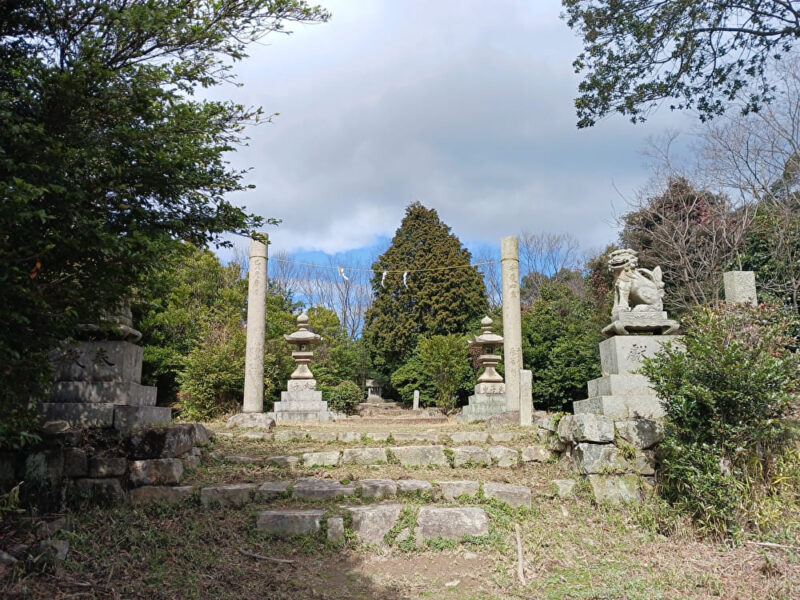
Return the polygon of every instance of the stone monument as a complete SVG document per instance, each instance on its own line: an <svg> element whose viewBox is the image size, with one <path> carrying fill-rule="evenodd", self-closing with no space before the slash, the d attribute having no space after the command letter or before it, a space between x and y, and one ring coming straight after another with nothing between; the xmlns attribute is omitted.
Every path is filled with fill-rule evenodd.
<svg viewBox="0 0 800 600"><path fill-rule="evenodd" d="M481 321L482 333L469 344L478 348L480 352L478 359L479 366L483 368L483 372L478 378L474 393L468 400L468 405L463 407L459 420L466 422L482 421L492 416L506 411L506 386L501 375L495 370L502 357L494 352L504 345L504 338L492 332L492 319L487 316Z"/></svg>
<svg viewBox="0 0 800 600"><path fill-rule="evenodd" d="M723 279L725 299L727 303L748 305L753 307L758 306L756 285L755 272L751 271L731 271L723 273Z"/></svg>
<svg viewBox="0 0 800 600"><path fill-rule="evenodd" d="M645 376L634 372L640 367L644 358L654 356L665 342L681 340L681 336L671 335L681 327L678 322L668 318L663 308L664 286L660 267L651 270L638 268L637 253L629 248L611 252L608 268L614 275L614 304L612 310L612 323L602 330L609 338L600 343L601 367L602 376L588 382L588 399L573 402L574 414L589 413L600 414L619 419L638 418L658 418L664 415L660 401Z"/></svg>
<svg viewBox="0 0 800 600"><path fill-rule="evenodd" d="M322 392L316 389L316 382L311 371L308 366L313 357L313 347L321 343L323 338L309 330L308 317L304 312L297 318L298 330L291 334L283 336L287 342L297 348L291 354L297 365L287 384L287 391L281 393L281 400L274 405L275 420L279 422L294 421L330 421L332 416L327 407L327 402L322 400Z"/></svg>
<svg viewBox="0 0 800 600"><path fill-rule="evenodd" d="M80 341L68 344L51 353L54 382L50 398L42 406L45 421L65 421L72 426L112 428L127 433L138 427L167 424L171 421L171 408L156 406L157 387L141 385L143 349L135 343L141 338L141 333L133 328L131 310L125 303L115 315L104 315L100 323L78 326Z"/></svg>
<svg viewBox="0 0 800 600"><path fill-rule="evenodd" d="M367 390L367 397L365 401L367 403L373 404L374 403L384 403L385 401L381 395L382 389L380 385L377 381L368 378L365 382L365 386Z"/></svg>

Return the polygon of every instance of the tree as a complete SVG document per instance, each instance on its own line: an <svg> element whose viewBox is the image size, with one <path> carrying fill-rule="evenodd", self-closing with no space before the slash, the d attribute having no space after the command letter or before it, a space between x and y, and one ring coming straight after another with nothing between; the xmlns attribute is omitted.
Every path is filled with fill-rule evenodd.
<svg viewBox="0 0 800 600"><path fill-rule="evenodd" d="M586 381L600 376L599 343L603 338L601 330L606 323L606 311L599 310L593 302L580 298L563 281L551 281L542 286L539 296L522 316L522 344L524 368L533 371L533 396L535 405L539 408L556 411L571 410L572 401L586 398Z"/></svg>
<svg viewBox="0 0 800 600"><path fill-rule="evenodd" d="M242 138L243 125L260 120L262 112L228 102L196 100L194 91L232 80L231 63L243 58L246 44L271 31L282 31L286 21L325 21L329 14L300 0L149 0L15 0L0 4L0 176L0 261L3 265L0 305L1 410L15 410L43 394L47 381L47 349L72 333L76 323L95 321L102 310L111 310L155 266L172 239L185 239L199 245L219 243L222 232L249 233L263 221L226 201L226 193L244 189L241 172L231 169L223 158Z"/></svg>
<svg viewBox="0 0 800 600"><path fill-rule="evenodd" d="M707 190L698 189L684 177L675 177L668 180L663 188L641 198L637 208L623 217L623 227L620 237L621 245L638 251L640 266L652 268L662 266L666 289L665 306L679 312L720 298L722 273L736 263L738 254L744 241L750 219L746 209L734 210L727 196Z"/></svg>
<svg viewBox="0 0 800 600"><path fill-rule="evenodd" d="M373 265L375 273L372 280L374 302L366 316L364 336L372 357L373 365L386 381L412 354L420 337L429 337L435 335L466 334L488 309L483 279L477 268L470 266L471 254L440 220L436 211L415 203L409 206L389 248Z"/></svg>
<svg viewBox="0 0 800 600"><path fill-rule="evenodd" d="M747 99L742 109L746 112L758 110L773 97L769 61L790 52L800 36L800 3L783 0L666 0L562 0L568 25L577 31L584 41L584 49L573 63L576 72L584 75L575 103L580 127L593 126L598 119L615 112L629 116L634 123L645 120L650 110L666 100L673 109L696 108L702 121L723 114L727 104L744 93Z"/></svg>

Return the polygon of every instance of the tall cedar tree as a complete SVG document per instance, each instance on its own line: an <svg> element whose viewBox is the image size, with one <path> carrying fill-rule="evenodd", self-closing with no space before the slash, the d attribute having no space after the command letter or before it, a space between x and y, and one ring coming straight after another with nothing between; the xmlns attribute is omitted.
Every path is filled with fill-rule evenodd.
<svg viewBox="0 0 800 600"><path fill-rule="evenodd" d="M485 287L478 269L470 266L471 254L451 232L450 228L440 220L436 211L415 202L406 209L406 214L388 249L373 265L375 273L372 282L375 299L373 305L367 314L364 334L376 369L387 381L393 372L412 356L420 336L464 334L488 309ZM403 274L409 272L404 286ZM390 271L384 280L383 271Z"/></svg>

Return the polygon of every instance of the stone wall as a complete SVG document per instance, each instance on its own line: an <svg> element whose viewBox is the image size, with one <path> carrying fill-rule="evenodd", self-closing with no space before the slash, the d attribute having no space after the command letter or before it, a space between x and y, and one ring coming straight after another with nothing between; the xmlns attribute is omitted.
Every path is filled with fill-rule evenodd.
<svg viewBox="0 0 800 600"><path fill-rule="evenodd" d="M20 483L20 499L23 506L45 512L61 511L67 505L85 499L108 503L125 502L139 488L154 486L177 486L181 481L184 471L199 465L203 447L211 442L206 428L199 424L177 424L142 429L130 435L123 435L112 429L68 429L46 432L40 444L21 451L0 453L0 493L7 492Z"/></svg>
<svg viewBox="0 0 800 600"><path fill-rule="evenodd" d="M663 425L660 420L645 418L616 419L603 415L587 413L571 415L549 415L538 420L536 424L540 440L570 463L577 473L587 478L597 501L626 502L640 500L645 491L653 487L655 480L655 453L657 445L663 438Z"/></svg>

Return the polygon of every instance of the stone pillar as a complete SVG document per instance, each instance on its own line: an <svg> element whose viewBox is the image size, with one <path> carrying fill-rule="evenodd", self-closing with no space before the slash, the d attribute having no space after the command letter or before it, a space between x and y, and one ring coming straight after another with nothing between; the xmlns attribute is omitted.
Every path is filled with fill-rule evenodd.
<svg viewBox="0 0 800 600"><path fill-rule="evenodd" d="M745 304L753 306L757 306L757 299L755 273L752 271L730 271L723 274L725 301L734 304Z"/></svg>
<svg viewBox="0 0 800 600"><path fill-rule="evenodd" d="M420 395L419 390L414 390L413 397L413 410L418 410L419 408L419 401Z"/></svg>
<svg viewBox="0 0 800 600"><path fill-rule="evenodd" d="M520 372L522 368L521 329L521 319L518 248L519 244L517 237L504 237L501 241L501 261L503 301L502 305L503 323L503 336L505 341L504 360L506 379L505 385L506 399L506 410L511 411L519 410L520 386Z"/></svg>
<svg viewBox="0 0 800 600"><path fill-rule="evenodd" d="M532 426L532 371L522 369L520 376L520 426Z"/></svg>
<svg viewBox="0 0 800 600"><path fill-rule="evenodd" d="M248 298L245 374L243 412L263 412L263 380L264 374L263 363L265 339L266 296L267 286L267 245L254 239L250 242L249 257Z"/></svg>

